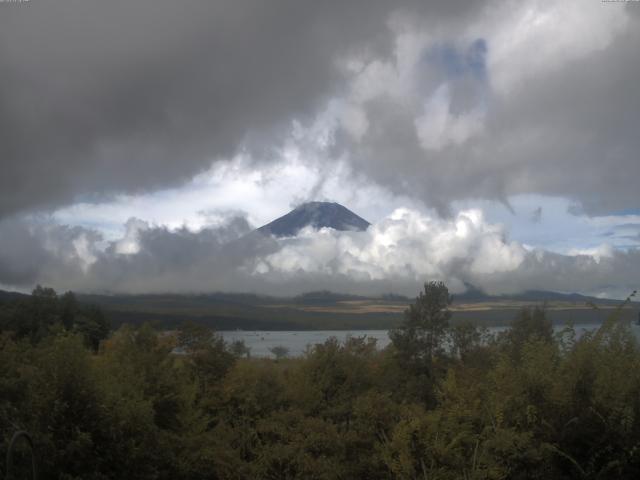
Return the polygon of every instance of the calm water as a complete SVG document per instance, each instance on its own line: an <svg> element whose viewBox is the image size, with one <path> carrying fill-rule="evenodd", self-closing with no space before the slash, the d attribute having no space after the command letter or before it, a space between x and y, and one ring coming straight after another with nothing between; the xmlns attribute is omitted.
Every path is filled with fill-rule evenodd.
<svg viewBox="0 0 640 480"><path fill-rule="evenodd" d="M299 356L303 355L308 346L323 343L332 336L343 342L348 336L373 338L377 340L377 346L382 349L390 343L387 330L327 330L325 331L225 331L219 332L227 342L242 340L250 349L251 357L273 357L269 349L278 346L286 347L289 351L289 356ZM598 325L592 324L578 324L574 326L577 336L587 331L595 329ZM487 329L491 333L497 333L506 329L508 327L491 327ZM640 338L640 328L634 325L632 328L637 338ZM556 331L561 330L565 326L556 326Z"/></svg>

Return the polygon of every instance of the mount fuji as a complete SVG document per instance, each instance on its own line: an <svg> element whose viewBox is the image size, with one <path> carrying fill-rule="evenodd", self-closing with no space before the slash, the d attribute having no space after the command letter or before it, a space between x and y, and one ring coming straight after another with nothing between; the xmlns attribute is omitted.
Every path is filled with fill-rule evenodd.
<svg viewBox="0 0 640 480"><path fill-rule="evenodd" d="M365 231L370 225L370 223L340 204L331 202L309 202L301 205L285 215L259 228L257 232L278 237L294 236L302 229L310 226L315 229L330 228L341 231Z"/></svg>

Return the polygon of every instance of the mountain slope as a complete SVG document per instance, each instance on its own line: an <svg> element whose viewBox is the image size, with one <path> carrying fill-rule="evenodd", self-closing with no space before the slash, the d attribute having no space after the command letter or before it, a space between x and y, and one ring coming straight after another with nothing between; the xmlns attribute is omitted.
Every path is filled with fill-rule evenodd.
<svg viewBox="0 0 640 480"><path fill-rule="evenodd" d="M369 227L370 223L343 206L337 203L323 202L309 202L299 206L287 214L258 229L258 231L264 234L273 235L277 237L294 236L303 228L310 226L315 229L326 228L331 228L342 231L364 231Z"/></svg>

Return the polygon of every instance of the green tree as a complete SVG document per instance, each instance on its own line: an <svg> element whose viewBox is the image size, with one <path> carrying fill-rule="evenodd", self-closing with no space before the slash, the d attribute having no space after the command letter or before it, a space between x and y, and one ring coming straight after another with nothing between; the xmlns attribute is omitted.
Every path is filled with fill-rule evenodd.
<svg viewBox="0 0 640 480"><path fill-rule="evenodd" d="M250 358L250 353L251 349L246 344L243 340L237 340L232 342L229 346L229 350L232 354L238 358L247 357L245 358Z"/></svg>
<svg viewBox="0 0 640 480"><path fill-rule="evenodd" d="M451 353L463 362L465 362L471 353L476 350L481 346L483 338L483 332L477 326L472 323L467 321L453 326L449 332L449 338Z"/></svg>
<svg viewBox="0 0 640 480"><path fill-rule="evenodd" d="M108 337L110 330L110 322L99 307L91 305L83 308L75 315L73 329L82 335L87 345L94 351L98 350L101 341Z"/></svg>
<svg viewBox="0 0 640 480"><path fill-rule="evenodd" d="M54 325L59 324L60 318L58 304L58 297L55 291L51 288L47 288L37 285L29 299L20 306L24 307L18 313L18 322L19 326L17 332L21 332L18 336L27 336L31 339L32 343L37 343L49 334Z"/></svg>
<svg viewBox="0 0 640 480"><path fill-rule="evenodd" d="M420 293L416 300L404 313L404 321L399 327L390 331L390 338L403 364L415 371L430 374L434 356L442 352L451 314L449 307L452 302L452 298L446 286L443 282L432 281L424 284L424 291Z"/></svg>
<svg viewBox="0 0 640 480"><path fill-rule="evenodd" d="M278 360L285 358L289 355L289 350L287 347L280 345L268 349L273 354L277 361Z"/></svg>
<svg viewBox="0 0 640 480"><path fill-rule="evenodd" d="M185 361L189 365L199 384L201 396L205 396L209 389L217 384L231 368L236 360L235 355L228 350L223 338L207 327L190 322L185 322L181 327L178 337L178 345L187 353Z"/></svg>
<svg viewBox="0 0 640 480"><path fill-rule="evenodd" d="M547 318L545 308L536 306L534 307L524 307L518 314L515 320L511 323L511 328L502 334L502 341L515 359L519 356L524 345L529 342L534 341L540 341L548 344L553 341L553 326L551 320Z"/></svg>
<svg viewBox="0 0 640 480"><path fill-rule="evenodd" d="M92 350L97 351L100 342L106 338L110 331L110 322L99 307L94 305L81 304L72 292L67 292L61 296L56 295L55 290L38 285L30 296L9 302L0 309L0 331L9 331L15 339L28 338L34 345L51 335L63 331L72 332L81 334L85 342Z"/></svg>
<svg viewBox="0 0 640 480"><path fill-rule="evenodd" d="M60 308L60 314L63 325L66 330L71 330L75 321L75 318L78 312L79 306L76 297L73 292L69 291L62 295L59 300Z"/></svg>

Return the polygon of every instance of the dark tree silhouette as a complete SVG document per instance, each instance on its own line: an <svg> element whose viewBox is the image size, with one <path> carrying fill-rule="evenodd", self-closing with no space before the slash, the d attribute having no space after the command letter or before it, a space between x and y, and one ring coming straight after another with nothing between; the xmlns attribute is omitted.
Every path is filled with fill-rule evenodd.
<svg viewBox="0 0 640 480"><path fill-rule="evenodd" d="M452 298L446 286L443 282L432 281L424 284L424 291L420 293L416 300L404 313L404 321L399 327L390 331L390 338L402 362L413 371L430 374L433 358L438 353L442 351L443 345L451 314L448 308L452 302Z"/></svg>

